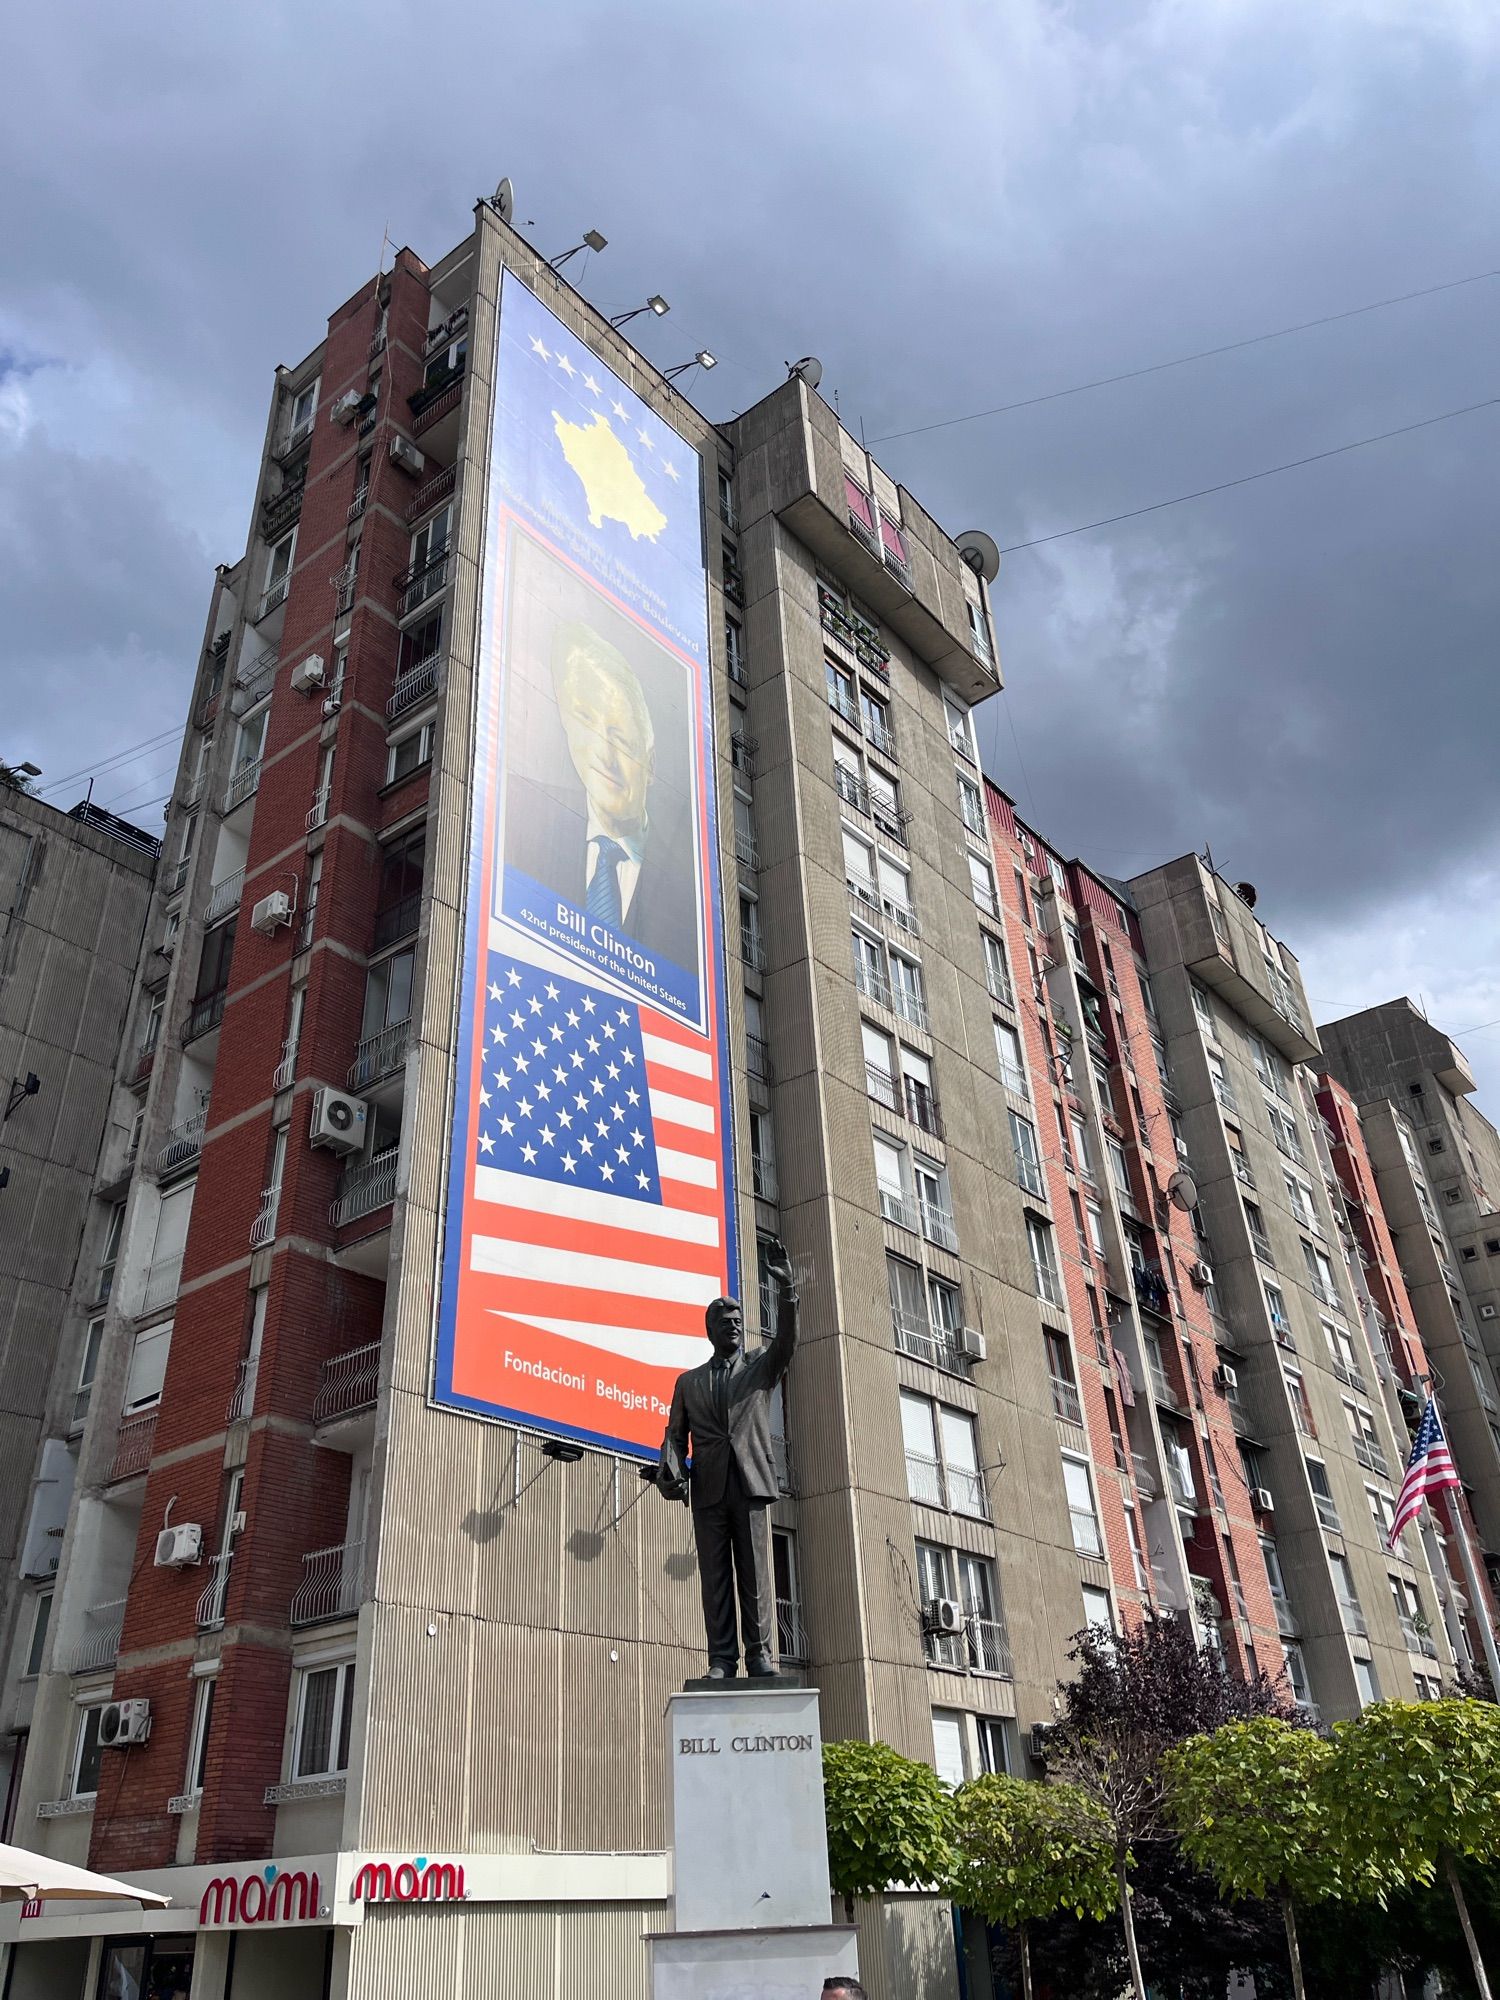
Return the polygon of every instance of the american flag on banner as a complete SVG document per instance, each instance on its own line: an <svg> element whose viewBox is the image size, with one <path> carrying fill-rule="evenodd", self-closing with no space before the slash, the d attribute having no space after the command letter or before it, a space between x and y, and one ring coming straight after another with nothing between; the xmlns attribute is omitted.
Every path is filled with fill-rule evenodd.
<svg viewBox="0 0 1500 2000"><path fill-rule="evenodd" d="M1429 1396L1416 1434L1402 1486L1397 1498L1393 1522L1388 1538L1388 1548L1394 1550L1401 1533L1420 1512L1425 1501L1435 1492L1460 1486L1461 1482L1449 1450L1434 1400Z"/></svg>
<svg viewBox="0 0 1500 2000"><path fill-rule="evenodd" d="M703 1309L725 1286L718 1090L704 1038L645 1006L499 951L489 952L480 1073L476 1075L475 1197L468 1248L475 1307L508 1324L572 1344L584 1369L603 1353L674 1373L706 1356Z"/></svg>

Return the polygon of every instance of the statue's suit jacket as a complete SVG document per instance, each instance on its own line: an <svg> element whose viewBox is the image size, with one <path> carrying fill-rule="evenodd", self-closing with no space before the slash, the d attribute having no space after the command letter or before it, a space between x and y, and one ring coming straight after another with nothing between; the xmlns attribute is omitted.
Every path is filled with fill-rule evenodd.
<svg viewBox="0 0 1500 2000"><path fill-rule="evenodd" d="M665 1489L679 1494L687 1484L694 1508L714 1506L723 1501L731 1462L737 1467L744 1495L753 1501L772 1502L778 1490L770 1427L770 1396L789 1368L797 1341L797 1308L792 1293L781 1290L776 1333L771 1341L753 1354L737 1353L730 1367L724 1409L720 1408L712 1362L683 1373L676 1382L661 1458L660 1480ZM691 1478L686 1470L691 1439Z"/></svg>

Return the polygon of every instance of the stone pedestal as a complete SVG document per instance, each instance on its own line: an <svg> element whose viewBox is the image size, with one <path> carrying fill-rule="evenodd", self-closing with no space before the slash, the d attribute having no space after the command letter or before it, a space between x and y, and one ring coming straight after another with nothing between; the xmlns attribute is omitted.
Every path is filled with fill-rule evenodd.
<svg viewBox="0 0 1500 2000"><path fill-rule="evenodd" d="M672 1696L666 1714L669 1815L674 1861L673 1930L649 1936L653 2000L816 2000L828 1974L857 1970L853 1927L831 1925L817 1691L784 1684L745 1681Z"/></svg>

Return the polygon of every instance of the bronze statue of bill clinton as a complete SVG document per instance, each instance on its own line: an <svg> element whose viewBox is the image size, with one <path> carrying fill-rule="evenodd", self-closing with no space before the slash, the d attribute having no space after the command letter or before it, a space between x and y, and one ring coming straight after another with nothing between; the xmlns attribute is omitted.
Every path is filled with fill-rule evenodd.
<svg viewBox="0 0 1500 2000"><path fill-rule="evenodd" d="M704 1325L715 1352L709 1361L678 1376L657 1474L658 1489L669 1497L691 1500L711 1679L735 1678L742 1643L748 1675L761 1679L778 1673L773 1652L775 1605L767 1509L778 1493L771 1438L770 1407L773 1390L786 1374L796 1346L798 1298L787 1253L778 1241L771 1246L769 1268L779 1298L774 1336L753 1355L743 1352L743 1313L737 1300L720 1297L707 1307Z"/></svg>

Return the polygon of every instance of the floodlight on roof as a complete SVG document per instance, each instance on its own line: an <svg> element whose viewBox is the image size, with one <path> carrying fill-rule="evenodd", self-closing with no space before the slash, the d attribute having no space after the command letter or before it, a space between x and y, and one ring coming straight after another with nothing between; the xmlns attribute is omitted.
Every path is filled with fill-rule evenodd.
<svg viewBox="0 0 1500 2000"><path fill-rule="evenodd" d="M555 270L560 270L570 259L586 249L598 252L607 247L607 239L597 230L591 229L585 232L581 242L549 260L551 267Z"/></svg>

